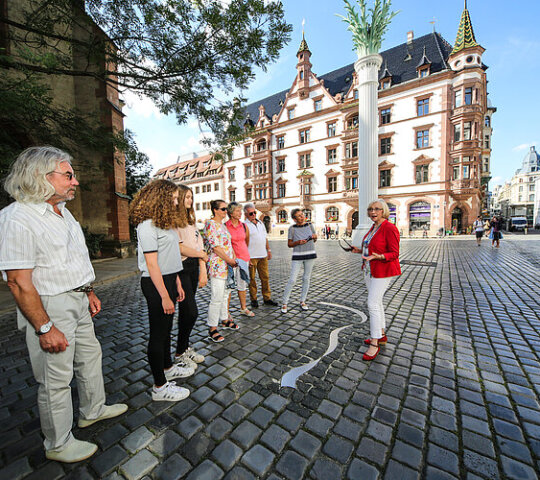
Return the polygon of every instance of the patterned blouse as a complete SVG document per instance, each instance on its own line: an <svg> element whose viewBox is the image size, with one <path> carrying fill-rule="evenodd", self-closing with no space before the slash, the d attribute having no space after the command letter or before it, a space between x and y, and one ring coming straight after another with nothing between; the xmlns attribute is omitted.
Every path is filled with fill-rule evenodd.
<svg viewBox="0 0 540 480"><path fill-rule="evenodd" d="M205 222L203 232L204 244L209 257L207 265L209 277L213 277L225 279L227 278L227 263L216 254L212 249L216 247L222 247L227 255L232 258L235 258L234 252L232 247L231 236L224 224L219 224L211 219Z"/></svg>

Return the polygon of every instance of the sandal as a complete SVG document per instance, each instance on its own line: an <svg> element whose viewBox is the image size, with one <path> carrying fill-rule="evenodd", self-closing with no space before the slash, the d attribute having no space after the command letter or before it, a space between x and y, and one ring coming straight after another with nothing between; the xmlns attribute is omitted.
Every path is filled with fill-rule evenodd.
<svg viewBox="0 0 540 480"><path fill-rule="evenodd" d="M230 318L226 320L222 320L222 327L226 329L237 330L240 328L231 318Z"/></svg>
<svg viewBox="0 0 540 480"><path fill-rule="evenodd" d="M224 341L224 337L221 335L217 329L218 328L211 329L211 327L208 331L208 335L211 340L217 343L222 342Z"/></svg>
<svg viewBox="0 0 540 480"><path fill-rule="evenodd" d="M245 316L249 317L253 317L255 316L254 312L250 311L247 307L246 309L241 309L240 312ZM228 319L231 321L232 321L232 319Z"/></svg>

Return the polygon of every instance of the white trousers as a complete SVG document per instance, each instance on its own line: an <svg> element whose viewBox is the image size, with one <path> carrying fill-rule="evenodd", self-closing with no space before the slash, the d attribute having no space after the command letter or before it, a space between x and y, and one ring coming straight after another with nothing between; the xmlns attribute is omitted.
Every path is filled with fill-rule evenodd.
<svg viewBox="0 0 540 480"><path fill-rule="evenodd" d="M305 260L291 260L291 271L289 280L285 288L282 303L283 305L287 305L294 286L301 268L302 264L304 267L302 282L301 301L302 303L306 301L310 285L310 280L315 261L315 259L309 259Z"/></svg>
<svg viewBox="0 0 540 480"><path fill-rule="evenodd" d="M49 317L55 325L65 336L69 344L65 351L58 353L49 353L42 350L39 343L39 338L30 324L26 329L26 341L34 376L38 384L38 406L42 432L45 438L44 443L45 450L63 450L73 438L71 431L73 420L73 410L70 383L75 372L80 402L79 415L85 419L94 419L102 415L105 399L105 395L102 371L102 356L101 347L95 335L93 322L88 310L89 305L87 295L81 292L69 292L53 296L41 296L42 303Z"/></svg>
<svg viewBox="0 0 540 480"><path fill-rule="evenodd" d="M209 327L217 327L220 320L226 320L228 317L228 300L230 289L226 289L226 279L210 277L211 296L208 308L207 323Z"/></svg>
<svg viewBox="0 0 540 480"><path fill-rule="evenodd" d="M380 339L383 335L382 331L386 328L385 315L383 301L383 297L393 277L379 278L374 278L369 275L365 275L365 281L368 291L368 298L367 302L370 320L370 337L376 339Z"/></svg>

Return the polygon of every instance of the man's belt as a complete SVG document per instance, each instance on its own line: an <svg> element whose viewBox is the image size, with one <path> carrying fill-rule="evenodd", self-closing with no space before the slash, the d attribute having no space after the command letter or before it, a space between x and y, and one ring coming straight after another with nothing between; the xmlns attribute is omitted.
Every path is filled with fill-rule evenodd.
<svg viewBox="0 0 540 480"><path fill-rule="evenodd" d="M89 293L95 290L91 284L87 284L76 288L71 291L76 292L80 292Z"/></svg>

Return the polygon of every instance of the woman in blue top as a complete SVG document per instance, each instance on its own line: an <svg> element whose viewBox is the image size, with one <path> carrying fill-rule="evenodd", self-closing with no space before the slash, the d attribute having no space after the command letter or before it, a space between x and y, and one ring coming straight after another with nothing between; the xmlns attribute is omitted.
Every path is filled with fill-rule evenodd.
<svg viewBox="0 0 540 480"><path fill-rule="evenodd" d="M194 368L183 363L172 364L170 348L172 324L176 303L184 299L184 293L179 275L183 267L179 245L179 237L176 229L180 226L178 208L179 188L173 183L166 180L155 180L143 187L135 196L130 206L130 220L137 228L138 251L138 265L142 273L141 288L147 302L148 308L150 334L148 344L148 358L154 379L154 385L151 398L156 401L179 401L189 396L189 389L177 386L171 379L190 376L194 373Z"/></svg>
<svg viewBox="0 0 540 480"><path fill-rule="evenodd" d="M288 247L293 249L291 273L283 298L281 312L286 314L288 310L287 304L302 264L304 268L302 283L301 301L300 305L303 310L309 310L306 301L310 283L310 279L315 260L317 256L315 251L314 242L318 239L314 228L311 223L307 222L304 213L300 208L292 209L291 216L296 223L289 228L288 235Z"/></svg>

